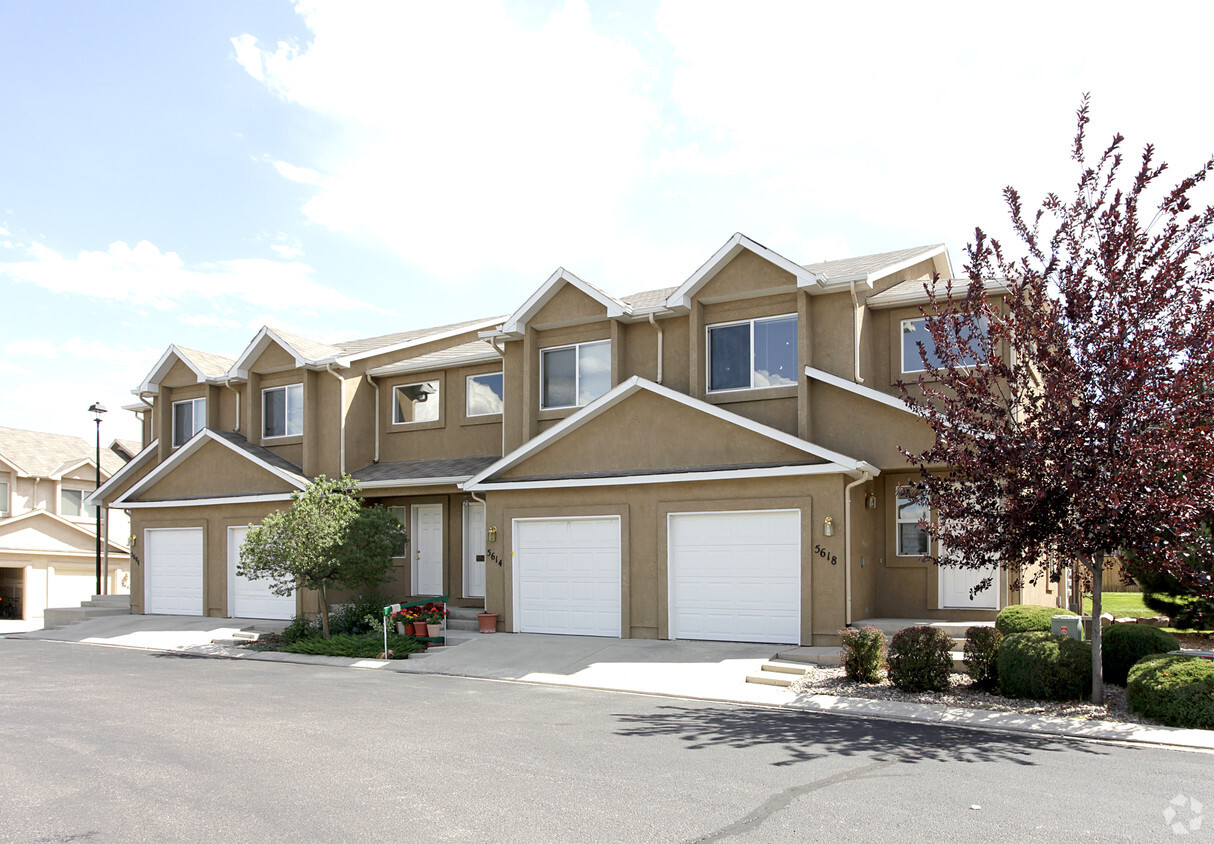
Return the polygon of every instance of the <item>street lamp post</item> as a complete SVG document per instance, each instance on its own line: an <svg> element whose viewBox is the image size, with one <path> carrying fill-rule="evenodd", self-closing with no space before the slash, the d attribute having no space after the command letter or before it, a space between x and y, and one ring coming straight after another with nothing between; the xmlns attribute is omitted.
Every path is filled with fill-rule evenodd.
<svg viewBox="0 0 1214 844"><path fill-rule="evenodd" d="M101 517L101 506L99 502L95 504L96 524L96 595L104 594L102 590L102 573L101 568L102 546ZM89 407L88 411L94 414L96 426L96 488L100 489L101 483L100 450L100 427L102 416L107 410L99 400Z"/></svg>

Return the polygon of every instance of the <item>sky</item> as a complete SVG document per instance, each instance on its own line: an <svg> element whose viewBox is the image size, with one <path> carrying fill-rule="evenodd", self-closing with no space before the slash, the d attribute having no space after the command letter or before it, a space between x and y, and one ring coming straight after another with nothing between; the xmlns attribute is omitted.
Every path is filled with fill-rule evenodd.
<svg viewBox="0 0 1214 844"><path fill-rule="evenodd" d="M139 438L136 416L120 409L171 343L237 357L264 324L330 342L511 313L560 266L616 295L681 284L737 230L799 264L945 242L958 274L975 227L1011 241L1002 188L1013 184L1033 206L1050 190L1066 196L1078 176L1068 157L1081 95L1092 96L1091 150L1121 131L1131 158L1150 140L1178 177L1199 167L1214 152L1207 52L1214 5L1202 3L905 4L677 0L501 2L209 0L205 2L2 0L0 15L0 425L93 437L92 402L107 405L101 439Z"/></svg>

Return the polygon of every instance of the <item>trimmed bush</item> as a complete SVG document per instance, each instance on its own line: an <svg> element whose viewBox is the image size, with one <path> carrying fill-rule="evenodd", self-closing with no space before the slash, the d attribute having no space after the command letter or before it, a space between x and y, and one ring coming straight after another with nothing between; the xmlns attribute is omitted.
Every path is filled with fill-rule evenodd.
<svg viewBox="0 0 1214 844"><path fill-rule="evenodd" d="M355 658L376 658L383 650L383 640L377 636L338 634L327 639L321 638L307 638L283 648L285 652ZM422 650L422 646L412 638L391 634L388 637L388 649L394 653L394 659L404 659L411 653Z"/></svg>
<svg viewBox="0 0 1214 844"><path fill-rule="evenodd" d="M291 622L281 633L282 640L285 645L290 645L305 639L322 636L322 631L319 619L309 619L306 615L300 614L295 616Z"/></svg>
<svg viewBox="0 0 1214 844"><path fill-rule="evenodd" d="M934 691L945 691L949 688L952 669L952 638L940 628L923 625L906 628L897 633L890 642L888 657L888 675L895 687L906 692Z"/></svg>
<svg viewBox="0 0 1214 844"><path fill-rule="evenodd" d="M1005 608L998 613L995 624L996 629L1005 636L1028 632L1051 632L1052 616L1070 614L1066 611L1055 607L1035 605L1012 605Z"/></svg>
<svg viewBox="0 0 1214 844"><path fill-rule="evenodd" d="M1127 691L1127 699L1130 710L1160 724L1185 728L1214 729L1214 661L1180 655L1156 655L1143 658L1130 669Z"/></svg>
<svg viewBox="0 0 1214 844"><path fill-rule="evenodd" d="M1180 648L1180 643L1175 637L1154 626L1135 624L1121 624L1108 627L1104 630L1102 640L1102 660L1103 678L1107 682L1122 686L1126 685L1130 668L1144 657L1157 654L1163 654Z"/></svg>
<svg viewBox="0 0 1214 844"><path fill-rule="evenodd" d="M847 678L854 682L873 684L880 682L882 669L885 659L886 641L883 633L876 627L871 626L863 628L847 628L840 631L842 645L841 657Z"/></svg>
<svg viewBox="0 0 1214 844"><path fill-rule="evenodd" d="M330 635L363 635L374 631L374 626L366 617L382 618L385 601L380 597L373 594L367 596L359 595L340 605L334 606L329 615Z"/></svg>
<svg viewBox="0 0 1214 844"><path fill-rule="evenodd" d="M998 685L998 668L997 661L999 649L1004 637L1002 633L994 627L974 626L966 629L966 642L964 648L964 661L974 687L987 691L994 691Z"/></svg>
<svg viewBox="0 0 1214 844"><path fill-rule="evenodd" d="M1079 700L1091 693L1091 649L1089 643L1045 632L1027 632L1007 636L1000 645L997 661L998 684L1001 694L1008 697L1041 700Z"/></svg>

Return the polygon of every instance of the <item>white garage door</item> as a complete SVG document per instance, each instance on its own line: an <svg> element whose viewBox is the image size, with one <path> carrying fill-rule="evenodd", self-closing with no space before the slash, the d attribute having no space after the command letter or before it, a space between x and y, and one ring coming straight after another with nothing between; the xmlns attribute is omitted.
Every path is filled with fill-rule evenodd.
<svg viewBox="0 0 1214 844"><path fill-rule="evenodd" d="M517 632L551 633L619 637L621 632L621 577L620 522L618 517L600 518L517 520L513 523Z"/></svg>
<svg viewBox="0 0 1214 844"><path fill-rule="evenodd" d="M248 527L228 527L229 617L257 619L290 619L294 617L296 605L294 592L287 596L279 596L270 591L271 580L262 579L254 580L239 576L236 571L239 560L239 551L248 532Z"/></svg>
<svg viewBox="0 0 1214 844"><path fill-rule="evenodd" d="M669 638L684 639L800 644L800 573L801 569L800 512L796 510L671 514L668 519Z"/></svg>
<svg viewBox="0 0 1214 844"><path fill-rule="evenodd" d="M146 529L145 534L144 566L145 570L145 612L151 614L203 616L203 576L204 544L202 528L178 528L174 529Z"/></svg>

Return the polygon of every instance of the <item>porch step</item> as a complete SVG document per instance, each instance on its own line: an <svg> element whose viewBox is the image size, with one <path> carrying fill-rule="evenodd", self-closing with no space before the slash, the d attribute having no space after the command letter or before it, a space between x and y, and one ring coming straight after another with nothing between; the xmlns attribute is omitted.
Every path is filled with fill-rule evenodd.
<svg viewBox="0 0 1214 844"><path fill-rule="evenodd" d="M448 615L446 621L447 630L479 631L479 624L477 618L478 613L484 612L484 608L468 607L461 607L448 605Z"/></svg>
<svg viewBox="0 0 1214 844"><path fill-rule="evenodd" d="M94 595L89 599L81 603L81 607L100 608L121 608L129 611L130 607L130 594L123 594L121 595Z"/></svg>
<svg viewBox="0 0 1214 844"><path fill-rule="evenodd" d="M841 664L840 648L836 646L829 646L809 647L805 646L792 648L774 654L773 660L789 663L799 663L826 666L836 666Z"/></svg>
<svg viewBox="0 0 1214 844"><path fill-rule="evenodd" d="M130 615L129 606L125 608L118 606L86 606L85 603L78 607L48 608L44 611L44 629L55 629L106 616L125 615Z"/></svg>

